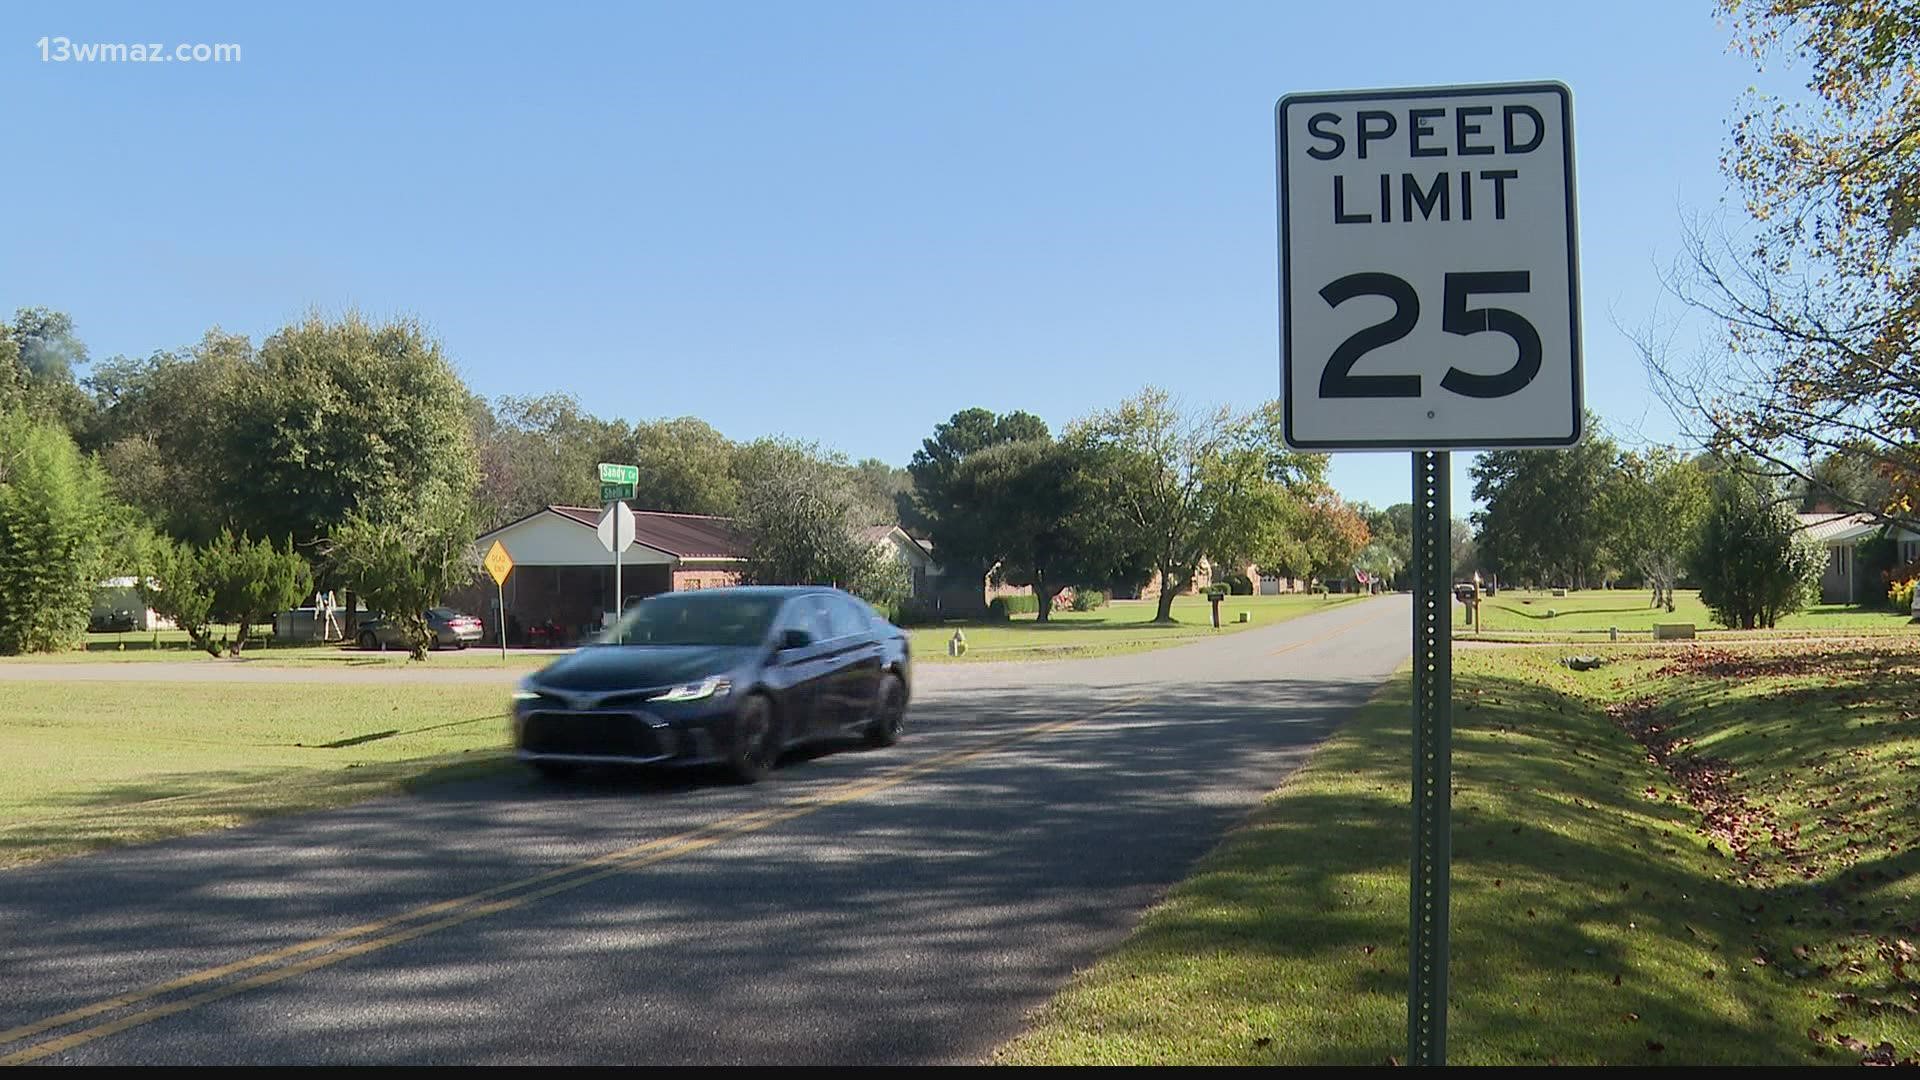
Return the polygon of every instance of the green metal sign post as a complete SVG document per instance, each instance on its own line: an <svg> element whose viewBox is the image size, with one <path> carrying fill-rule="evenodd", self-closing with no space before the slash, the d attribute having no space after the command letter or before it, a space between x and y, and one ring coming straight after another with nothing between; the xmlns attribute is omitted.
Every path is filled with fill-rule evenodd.
<svg viewBox="0 0 1920 1080"><path fill-rule="evenodd" d="M1288 449L1312 452L1411 450L1413 469L1414 680L1408 1064L1445 1065L1448 976L1452 682L1450 451L1567 448L1580 444L1585 425L1571 90L1556 81L1294 93L1276 102L1283 434ZM1474 170L1442 173L1429 188L1415 178L1437 175L1428 159L1455 151L1474 156ZM1505 139L1471 137L1495 115L1503 118ZM1361 175L1379 178L1379 201L1363 200L1356 182ZM1402 201L1390 199L1393 178L1402 181ZM1388 138L1403 117L1408 138ZM1459 136L1446 148L1438 131Z"/></svg>
<svg viewBox="0 0 1920 1080"><path fill-rule="evenodd" d="M1450 852L1451 720L1451 577L1450 454L1441 450L1413 453L1414 679L1412 814L1413 832L1410 901L1410 974L1408 1040L1410 1065L1445 1065L1446 1057Z"/></svg>

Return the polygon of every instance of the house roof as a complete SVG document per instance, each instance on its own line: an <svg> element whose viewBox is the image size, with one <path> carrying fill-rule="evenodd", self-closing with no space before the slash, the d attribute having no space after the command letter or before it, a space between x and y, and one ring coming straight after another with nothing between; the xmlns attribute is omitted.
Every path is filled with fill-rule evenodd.
<svg viewBox="0 0 1920 1080"><path fill-rule="evenodd" d="M638 543L681 559L742 559L746 553L745 541L728 517L634 510L635 539ZM589 529L596 528L602 509L598 507L550 506L493 531L490 537L540 514L551 513Z"/></svg>
<svg viewBox="0 0 1920 1080"><path fill-rule="evenodd" d="M1865 537L1878 529L1880 522L1874 515L1865 513L1845 514L1837 513L1796 514L1800 522L1800 528L1813 540L1824 543L1840 543Z"/></svg>
<svg viewBox="0 0 1920 1080"><path fill-rule="evenodd" d="M891 538L896 534L910 545L918 548L931 559L931 545L913 537L898 525L887 525L883 524L865 527L859 530L857 535L868 544L877 546Z"/></svg>

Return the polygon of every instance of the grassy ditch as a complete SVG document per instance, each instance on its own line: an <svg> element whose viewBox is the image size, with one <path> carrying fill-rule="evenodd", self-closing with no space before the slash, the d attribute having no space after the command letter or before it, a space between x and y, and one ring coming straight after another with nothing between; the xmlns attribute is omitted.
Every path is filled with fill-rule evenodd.
<svg viewBox="0 0 1920 1080"><path fill-rule="evenodd" d="M1649 590L1580 590L1556 597L1545 591L1503 590L1481 601L1479 628L1462 626L1462 610L1457 606L1452 610L1458 636L1471 637L1477 634L1522 641L1534 638L1601 639L1613 631L1647 640L1656 624L1693 623L1704 636L1738 638L1826 636L1919 635L1907 612L1864 608L1838 604L1818 604L1781 619L1777 629L1765 631L1722 631L1696 590L1677 590L1674 613L1652 605Z"/></svg>
<svg viewBox="0 0 1920 1080"><path fill-rule="evenodd" d="M1580 674L1560 666L1555 649L1457 654L1450 1052L1455 1063L1849 1063L1920 1059L1920 650L1904 641L1836 644L1769 651L1613 649L1608 667ZM1409 698L1404 678L1356 715L1258 813L1200 865L1116 952L1081 974L996 1058L1007 1063L1381 1063L1404 1054Z"/></svg>

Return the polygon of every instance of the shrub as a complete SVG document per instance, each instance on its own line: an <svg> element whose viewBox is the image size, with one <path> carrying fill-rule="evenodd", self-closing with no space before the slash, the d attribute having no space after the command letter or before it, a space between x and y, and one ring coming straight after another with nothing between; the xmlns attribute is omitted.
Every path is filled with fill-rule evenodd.
<svg viewBox="0 0 1920 1080"><path fill-rule="evenodd" d="M1799 531L1797 519L1785 507L1774 502L1763 484L1749 477L1733 474L1718 479L1694 557L1694 574L1700 583L1700 598L1724 627L1745 629L1772 628L1779 617L1798 611L1815 595L1826 555L1822 548Z"/></svg>
<svg viewBox="0 0 1920 1080"><path fill-rule="evenodd" d="M1072 610L1078 612L1087 612L1106 606L1108 602L1107 594L1098 590L1086 589L1075 589L1072 603Z"/></svg>
<svg viewBox="0 0 1920 1080"><path fill-rule="evenodd" d="M1910 610L1916 582L1912 580L1891 583L1888 592L1888 599L1892 608L1897 611L1906 612Z"/></svg>
<svg viewBox="0 0 1920 1080"><path fill-rule="evenodd" d="M991 618L996 621L1007 621L1013 614L1036 614L1038 610L1038 598L1029 594L1015 594L993 598L989 605Z"/></svg>
<svg viewBox="0 0 1920 1080"><path fill-rule="evenodd" d="M926 603L910 599L905 599L881 608L891 621L902 627L933 625L940 621L939 613Z"/></svg>
<svg viewBox="0 0 1920 1080"><path fill-rule="evenodd" d="M251 639L254 624L271 624L274 613L299 602L311 589L312 579L306 561L292 550L291 540L284 551L265 539L255 542L225 530L213 541L198 550L182 544L160 544L152 556L153 579L157 587L147 591L147 603L186 631L196 647L212 655L239 656ZM213 637L215 624L238 623L237 636L231 640Z"/></svg>
<svg viewBox="0 0 1920 1080"><path fill-rule="evenodd" d="M1225 579L1230 595L1241 596L1253 596L1256 590L1251 579L1246 574L1234 574Z"/></svg>
<svg viewBox="0 0 1920 1080"><path fill-rule="evenodd" d="M1224 598L1230 594L1230 588L1228 584L1224 583L1216 583L1208 586L1204 594L1208 599Z"/></svg>

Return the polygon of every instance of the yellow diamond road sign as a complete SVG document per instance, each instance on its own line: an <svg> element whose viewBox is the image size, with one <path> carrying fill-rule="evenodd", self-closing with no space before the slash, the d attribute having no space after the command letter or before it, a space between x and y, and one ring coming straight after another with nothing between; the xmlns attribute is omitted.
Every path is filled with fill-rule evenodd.
<svg viewBox="0 0 1920 1080"><path fill-rule="evenodd" d="M496 540L492 545L484 559L483 565L498 585L502 585L514 566L513 561L502 543Z"/></svg>

